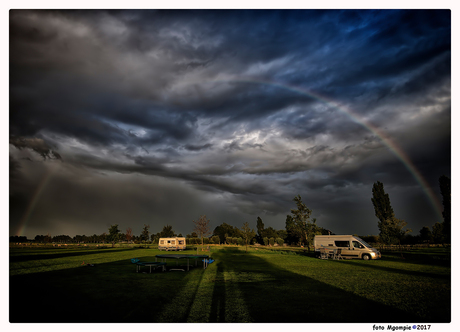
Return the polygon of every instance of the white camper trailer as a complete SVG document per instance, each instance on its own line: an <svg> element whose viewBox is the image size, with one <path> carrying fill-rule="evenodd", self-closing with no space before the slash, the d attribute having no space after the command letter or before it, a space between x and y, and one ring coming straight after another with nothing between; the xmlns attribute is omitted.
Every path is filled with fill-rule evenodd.
<svg viewBox="0 0 460 332"><path fill-rule="evenodd" d="M340 253L343 258L355 258L367 260L374 259L381 259L381 253L376 249L371 246L360 238L355 236L349 235L315 235L314 242L315 252L319 258L320 254L320 249L326 249L326 251L332 251L335 249L341 249L341 253Z"/></svg>
<svg viewBox="0 0 460 332"><path fill-rule="evenodd" d="M183 237L173 237L171 238L160 238L159 240L158 249L161 250L167 250L165 251L173 250L175 251L182 250L186 249L186 239Z"/></svg>

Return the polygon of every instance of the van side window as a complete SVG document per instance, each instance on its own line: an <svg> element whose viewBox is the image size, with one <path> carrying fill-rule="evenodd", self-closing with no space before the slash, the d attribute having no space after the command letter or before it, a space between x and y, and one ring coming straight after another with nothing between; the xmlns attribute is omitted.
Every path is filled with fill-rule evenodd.
<svg viewBox="0 0 460 332"><path fill-rule="evenodd" d="M363 249L364 247L360 242L356 241L352 241L354 249L355 248Z"/></svg>
<svg viewBox="0 0 460 332"><path fill-rule="evenodd" d="M344 247L349 248L350 246L349 241L335 241L335 246L340 247Z"/></svg>

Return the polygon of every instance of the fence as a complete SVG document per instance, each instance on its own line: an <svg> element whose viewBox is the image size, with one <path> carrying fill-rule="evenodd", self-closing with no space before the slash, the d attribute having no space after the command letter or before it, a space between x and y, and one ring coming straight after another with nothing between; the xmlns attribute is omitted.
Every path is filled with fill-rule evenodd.
<svg viewBox="0 0 460 332"><path fill-rule="evenodd" d="M382 251L384 250L387 251L398 251L400 250L409 251L413 249L436 248L444 248L452 246L449 244L425 244L395 245L387 245L372 243L374 244L369 244L372 246Z"/></svg>

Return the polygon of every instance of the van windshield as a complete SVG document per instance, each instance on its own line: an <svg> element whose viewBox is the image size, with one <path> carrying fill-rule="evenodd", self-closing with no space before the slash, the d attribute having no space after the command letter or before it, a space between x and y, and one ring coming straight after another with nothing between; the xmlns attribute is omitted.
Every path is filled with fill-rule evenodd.
<svg viewBox="0 0 460 332"><path fill-rule="evenodd" d="M359 238L359 242L365 246L365 247L369 248L373 248L373 247L363 240Z"/></svg>

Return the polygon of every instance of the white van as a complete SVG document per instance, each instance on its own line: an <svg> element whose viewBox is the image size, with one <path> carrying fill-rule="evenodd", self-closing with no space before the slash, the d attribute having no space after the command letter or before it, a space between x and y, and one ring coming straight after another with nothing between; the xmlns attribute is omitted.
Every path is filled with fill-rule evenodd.
<svg viewBox="0 0 460 332"><path fill-rule="evenodd" d="M381 259L381 253L376 249L371 246L360 238L355 236L349 235L315 235L314 242L315 252L319 258L321 248L325 248L326 250L341 249L341 256L344 258L356 258L365 260L376 259Z"/></svg>
<svg viewBox="0 0 460 332"><path fill-rule="evenodd" d="M172 250L176 250L174 251L181 250L185 250L186 248L186 241L185 237L173 237L171 238L160 238L159 240L158 249L161 250L167 250L165 251Z"/></svg>

